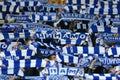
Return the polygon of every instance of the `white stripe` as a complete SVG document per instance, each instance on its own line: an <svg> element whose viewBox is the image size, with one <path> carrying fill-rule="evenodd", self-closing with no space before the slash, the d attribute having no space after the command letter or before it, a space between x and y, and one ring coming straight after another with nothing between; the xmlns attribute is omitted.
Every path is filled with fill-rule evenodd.
<svg viewBox="0 0 120 80"><path fill-rule="evenodd" d="M23 56L27 56L27 50L21 50L21 55Z"/></svg>
<svg viewBox="0 0 120 80"><path fill-rule="evenodd" d="M13 11L15 7L16 6L10 6L9 11L12 12L13 12Z"/></svg>
<svg viewBox="0 0 120 80"><path fill-rule="evenodd" d="M74 57L73 63L79 64L78 63L78 57Z"/></svg>
<svg viewBox="0 0 120 80"><path fill-rule="evenodd" d="M105 52L105 48L103 47L99 47L99 50L100 54L104 54Z"/></svg>
<svg viewBox="0 0 120 80"><path fill-rule="evenodd" d="M73 3L76 4L77 4L77 0L73 0Z"/></svg>
<svg viewBox="0 0 120 80"><path fill-rule="evenodd" d="M0 2L0 5L3 6L4 5L5 7L4 2Z"/></svg>
<svg viewBox="0 0 120 80"><path fill-rule="evenodd" d="M85 4L85 0L82 0L81 3L81 4Z"/></svg>
<svg viewBox="0 0 120 80"><path fill-rule="evenodd" d="M72 6L73 10L77 10L77 6Z"/></svg>
<svg viewBox="0 0 120 80"><path fill-rule="evenodd" d="M108 9L104 9L103 12L104 10L104 14L108 14Z"/></svg>
<svg viewBox="0 0 120 80"><path fill-rule="evenodd" d="M2 74L2 69L0 67L0 74Z"/></svg>
<svg viewBox="0 0 120 80"><path fill-rule="evenodd" d="M25 6L25 2L20 2L20 6Z"/></svg>
<svg viewBox="0 0 120 80"><path fill-rule="evenodd" d="M14 5L15 7L16 3L17 2L11 2L13 6Z"/></svg>
<svg viewBox="0 0 120 80"><path fill-rule="evenodd" d="M14 33L8 33L10 40L11 38L14 39L15 38Z"/></svg>
<svg viewBox="0 0 120 80"><path fill-rule="evenodd" d="M117 5L112 5L112 8L117 8Z"/></svg>
<svg viewBox="0 0 120 80"><path fill-rule="evenodd" d="M48 16L43 16L43 20L46 21L48 20Z"/></svg>
<svg viewBox="0 0 120 80"><path fill-rule="evenodd" d="M63 53L67 53L67 48L65 47L62 48Z"/></svg>
<svg viewBox="0 0 120 80"><path fill-rule="evenodd" d="M90 0L89 3L89 4L93 5L95 0Z"/></svg>
<svg viewBox="0 0 120 80"><path fill-rule="evenodd" d="M11 51L10 52L12 56L18 56L15 54L17 54L15 50L13 50Z"/></svg>
<svg viewBox="0 0 120 80"><path fill-rule="evenodd" d="M75 39L71 39L71 44L76 44L76 40Z"/></svg>
<svg viewBox="0 0 120 80"><path fill-rule="evenodd" d="M22 76L24 76L24 74L22 70L20 68L17 75Z"/></svg>
<svg viewBox="0 0 120 80"><path fill-rule="evenodd" d="M65 62L69 62L69 60L68 56L64 56L64 60Z"/></svg>
<svg viewBox="0 0 120 80"><path fill-rule="evenodd" d="M112 28L111 27L111 32L114 33L118 33L118 28L116 27Z"/></svg>
<svg viewBox="0 0 120 80"><path fill-rule="evenodd" d="M6 57L4 52L0 52L0 57Z"/></svg>
<svg viewBox="0 0 120 80"><path fill-rule="evenodd" d="M29 6L35 6L34 3L34 1L30 1L29 4Z"/></svg>
<svg viewBox="0 0 120 80"><path fill-rule="evenodd" d="M14 68L15 64L14 65L14 60L9 60L8 63L9 67L8 65L8 68Z"/></svg>
<svg viewBox="0 0 120 80"><path fill-rule="evenodd" d="M7 73L10 74L14 74L14 69L13 68L9 68L8 70L7 68Z"/></svg>
<svg viewBox="0 0 120 80"><path fill-rule="evenodd" d="M112 55L112 51L110 47L108 50L108 55Z"/></svg>
<svg viewBox="0 0 120 80"><path fill-rule="evenodd" d="M88 47L88 53L94 54L95 52L94 51L94 47Z"/></svg>
<svg viewBox="0 0 120 80"><path fill-rule="evenodd" d="M78 53L82 54L83 52L83 47L77 47Z"/></svg>
<svg viewBox="0 0 120 80"><path fill-rule="evenodd" d="M47 62L44 60L42 60L41 67L45 67Z"/></svg>
<svg viewBox="0 0 120 80"><path fill-rule="evenodd" d="M97 27L99 32L104 32L104 27L103 26L99 26Z"/></svg>
<svg viewBox="0 0 120 80"><path fill-rule="evenodd" d="M52 16L52 20L56 20L56 16Z"/></svg>
<svg viewBox="0 0 120 80"><path fill-rule="evenodd" d="M21 12L19 11L20 9L19 10L20 7L18 6L16 10L17 13Z"/></svg>
<svg viewBox="0 0 120 80"><path fill-rule="evenodd" d="M19 33L20 38L24 38L25 37L24 33Z"/></svg>
<svg viewBox="0 0 120 80"><path fill-rule="evenodd" d="M36 60L31 60L31 62L30 67L36 67Z"/></svg>
<svg viewBox="0 0 120 80"><path fill-rule="evenodd" d="M69 10L68 6L65 6L64 9L68 11L69 11Z"/></svg>
<svg viewBox="0 0 120 80"><path fill-rule="evenodd" d="M60 40L61 44L66 44L66 40L64 39L62 39Z"/></svg>
<svg viewBox="0 0 120 80"><path fill-rule="evenodd" d="M56 55L56 58L58 62L59 62L63 61L59 58L59 55Z"/></svg>
<svg viewBox="0 0 120 80"><path fill-rule="evenodd" d="M0 13L0 19L3 19L2 13Z"/></svg>
<svg viewBox="0 0 120 80"><path fill-rule="evenodd" d="M114 9L113 10L113 14L118 14L118 9L116 8Z"/></svg>
<svg viewBox="0 0 120 80"><path fill-rule="evenodd" d="M104 76L100 77L99 76L99 80L106 80L106 77Z"/></svg>
<svg viewBox="0 0 120 80"><path fill-rule="evenodd" d="M98 14L99 12L99 8L95 8L94 10L95 14Z"/></svg>
<svg viewBox="0 0 120 80"><path fill-rule="evenodd" d="M117 55L120 55L120 47L116 47L117 53Z"/></svg>
<svg viewBox="0 0 120 80"><path fill-rule="evenodd" d="M20 65L21 69L23 67L25 67L25 60L20 60Z"/></svg>
<svg viewBox="0 0 120 80"><path fill-rule="evenodd" d="M4 11L2 12L7 11L7 6L2 6L2 11Z"/></svg>

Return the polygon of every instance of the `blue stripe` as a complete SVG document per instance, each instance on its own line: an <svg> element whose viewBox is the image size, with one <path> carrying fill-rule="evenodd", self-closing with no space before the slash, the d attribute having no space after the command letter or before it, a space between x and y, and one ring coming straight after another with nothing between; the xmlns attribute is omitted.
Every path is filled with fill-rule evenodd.
<svg viewBox="0 0 120 80"><path fill-rule="evenodd" d="M10 6L7 6L6 9L6 11L10 12L9 9L10 11Z"/></svg>
<svg viewBox="0 0 120 80"><path fill-rule="evenodd" d="M3 33L3 35L5 39L9 39L9 35L7 33Z"/></svg>
<svg viewBox="0 0 120 80"><path fill-rule="evenodd" d="M14 8L13 12L16 12L17 8L18 8L18 6L14 6Z"/></svg>
<svg viewBox="0 0 120 80"><path fill-rule="evenodd" d="M88 4L89 4L90 0L85 0L85 3Z"/></svg>
<svg viewBox="0 0 120 80"><path fill-rule="evenodd" d="M6 51L5 54L5 56L10 56L12 54L8 51Z"/></svg>
<svg viewBox="0 0 120 80"><path fill-rule="evenodd" d="M77 4L81 4L81 1L79 0L77 0Z"/></svg>
<svg viewBox="0 0 120 80"><path fill-rule="evenodd" d="M99 10L99 13L103 14L104 12L102 8Z"/></svg>
<svg viewBox="0 0 120 80"><path fill-rule="evenodd" d="M25 6L29 6L29 2L25 2Z"/></svg>
<svg viewBox="0 0 120 80"><path fill-rule="evenodd" d="M110 14L114 13L113 12L113 9L109 9L108 12Z"/></svg>
<svg viewBox="0 0 120 80"><path fill-rule="evenodd" d="M16 5L19 6L20 6L20 2L16 2Z"/></svg>
<svg viewBox="0 0 120 80"><path fill-rule="evenodd" d="M2 12L2 6L0 6L0 12Z"/></svg>

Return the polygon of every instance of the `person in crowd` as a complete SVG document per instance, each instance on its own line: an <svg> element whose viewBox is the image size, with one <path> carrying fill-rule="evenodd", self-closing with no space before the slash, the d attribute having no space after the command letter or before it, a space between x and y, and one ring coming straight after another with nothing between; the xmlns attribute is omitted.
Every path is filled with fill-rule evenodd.
<svg viewBox="0 0 120 80"><path fill-rule="evenodd" d="M96 45L97 46L104 46L104 41L102 36L98 36L100 37L96 38L96 43L95 41ZM98 35L97 33L96 35Z"/></svg>
<svg viewBox="0 0 120 80"><path fill-rule="evenodd" d="M88 42L86 41L84 41L81 45L81 46L86 47L88 46Z"/></svg>
<svg viewBox="0 0 120 80"><path fill-rule="evenodd" d="M66 0L48 0L48 4L61 4L62 5L66 3Z"/></svg>
<svg viewBox="0 0 120 80"><path fill-rule="evenodd" d="M50 54L48 58L50 60L48 61L46 66L49 67L59 67L59 65L57 64L59 64L57 60L56 62L56 55L54 54Z"/></svg>
<svg viewBox="0 0 120 80"><path fill-rule="evenodd" d="M69 30L73 31L71 32L76 32L77 30L77 26L78 20L75 20L72 22L71 23L69 26Z"/></svg>

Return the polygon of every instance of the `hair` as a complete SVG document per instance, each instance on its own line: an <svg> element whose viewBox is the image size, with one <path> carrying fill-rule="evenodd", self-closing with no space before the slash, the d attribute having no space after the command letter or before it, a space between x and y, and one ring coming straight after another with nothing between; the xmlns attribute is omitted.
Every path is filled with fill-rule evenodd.
<svg viewBox="0 0 120 80"><path fill-rule="evenodd" d="M51 54L47 57L50 59L51 59L51 56L57 56L55 54Z"/></svg>

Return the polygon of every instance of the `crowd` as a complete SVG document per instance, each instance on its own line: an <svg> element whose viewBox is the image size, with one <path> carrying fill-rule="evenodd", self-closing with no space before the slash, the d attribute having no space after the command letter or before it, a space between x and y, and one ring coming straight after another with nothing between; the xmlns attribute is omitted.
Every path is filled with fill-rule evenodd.
<svg viewBox="0 0 120 80"><path fill-rule="evenodd" d="M0 9L1 7L0 13L1 17L0 18L0 68L0 80L89 80L87 79L94 80L119 80L120 68L119 57L120 35L119 37L120 27L119 29L120 23L119 6L120 0L86 0L82 2L82 0L36 0L32 1L26 0L0 0ZM100 74L104 75L105 74L111 75L108 79L104 76L100 77L98 76L91 79L90 75L86 74ZM92 12L92 8L101 9L95 12ZM118 14L116 14L117 11L113 11L118 8ZM113 75L115 78L110 79ZM98 12L103 13L98 15ZM107 11L104 13L104 9Z"/></svg>

